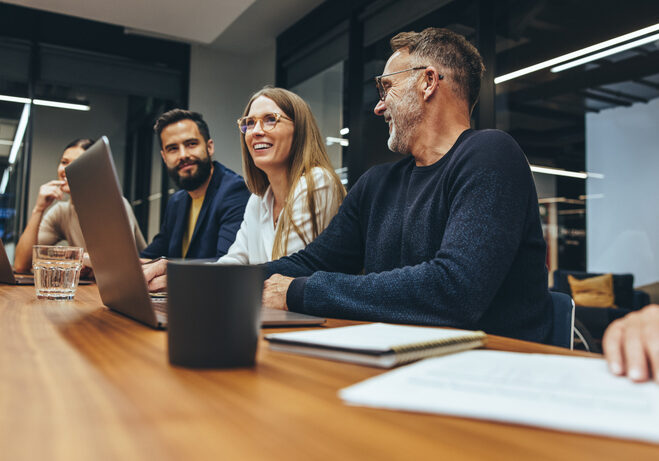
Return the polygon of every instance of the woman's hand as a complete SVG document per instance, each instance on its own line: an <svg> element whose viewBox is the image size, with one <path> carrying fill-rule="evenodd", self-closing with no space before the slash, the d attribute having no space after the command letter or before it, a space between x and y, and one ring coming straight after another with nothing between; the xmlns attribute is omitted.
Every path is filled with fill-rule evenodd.
<svg viewBox="0 0 659 461"><path fill-rule="evenodd" d="M52 180L40 187L34 211L39 212L43 212L56 200L61 200L64 194L61 188L66 182L59 180Z"/></svg>

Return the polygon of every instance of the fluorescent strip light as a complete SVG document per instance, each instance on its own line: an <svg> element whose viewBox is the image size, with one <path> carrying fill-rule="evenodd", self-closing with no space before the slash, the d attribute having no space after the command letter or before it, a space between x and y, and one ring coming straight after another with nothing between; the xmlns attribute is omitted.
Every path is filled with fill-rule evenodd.
<svg viewBox="0 0 659 461"><path fill-rule="evenodd" d="M623 42L634 39L653 32L659 31L659 23L609 40L566 54L510 73L499 76L494 79L495 85L518 77L566 62Z"/></svg>
<svg viewBox="0 0 659 461"><path fill-rule="evenodd" d="M555 73L585 64L585 63L600 59L604 57L643 45L654 41L659 40L659 33L651 36L613 48L591 55L551 68L551 72Z"/></svg>
<svg viewBox="0 0 659 461"><path fill-rule="evenodd" d="M81 104L69 103L47 100L39 99L35 99L31 100L30 98L17 97L6 95L0 95L0 101L13 102L23 104L28 104L32 103L36 105L59 108L75 110L86 111L90 111L90 106L85 104Z"/></svg>
<svg viewBox="0 0 659 461"><path fill-rule="evenodd" d="M9 146L13 145L13 141L9 140L0 139L0 145L4 145Z"/></svg>
<svg viewBox="0 0 659 461"><path fill-rule="evenodd" d="M342 146L348 146L350 142L346 139L333 137L326 137L326 146L330 146L334 144L339 144Z"/></svg>
<svg viewBox="0 0 659 461"><path fill-rule="evenodd" d="M28 104L32 101L29 98L17 97L6 95L0 95L0 101L12 102L17 103L24 104Z"/></svg>
<svg viewBox="0 0 659 461"><path fill-rule="evenodd" d="M26 130L29 118L31 105L28 103L24 105L24 107L16 131L13 143L8 160L9 165L13 165L15 163L18 152L23 140L24 135Z"/></svg>
<svg viewBox="0 0 659 461"><path fill-rule="evenodd" d="M0 185L0 194L4 194L5 193L9 178L9 168L5 168Z"/></svg>
<svg viewBox="0 0 659 461"><path fill-rule="evenodd" d="M545 167L531 165L530 167L532 172L546 174L584 179L588 178L588 173L582 172L575 172L561 169Z"/></svg>
<svg viewBox="0 0 659 461"><path fill-rule="evenodd" d="M66 103L39 99L35 99L31 102L36 105L43 106L59 108L76 110L85 111L90 111L90 105L78 104Z"/></svg>

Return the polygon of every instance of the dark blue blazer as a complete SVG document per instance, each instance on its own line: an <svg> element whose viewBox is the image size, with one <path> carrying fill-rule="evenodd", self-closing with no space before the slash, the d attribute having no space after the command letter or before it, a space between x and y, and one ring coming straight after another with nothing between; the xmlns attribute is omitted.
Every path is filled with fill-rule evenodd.
<svg viewBox="0 0 659 461"><path fill-rule="evenodd" d="M245 208L250 194L241 176L217 162L213 161L214 169L186 256L187 259L214 259L225 255L231 245L242 222ZM182 240L187 224L191 199L186 190L179 190L171 196L168 202L162 227L149 246L141 252L141 257L152 258L163 256L170 258L182 258Z"/></svg>

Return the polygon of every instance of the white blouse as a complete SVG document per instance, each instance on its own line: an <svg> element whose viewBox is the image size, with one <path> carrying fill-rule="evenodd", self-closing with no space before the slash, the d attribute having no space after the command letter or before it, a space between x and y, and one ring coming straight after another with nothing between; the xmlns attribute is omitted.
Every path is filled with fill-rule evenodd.
<svg viewBox="0 0 659 461"><path fill-rule="evenodd" d="M244 217L234 242L229 249L227 254L221 257L217 262L221 264L260 264L272 261L272 254L275 236L277 229L274 225L274 194L269 186L262 198L252 193L246 206ZM320 232L328 225L338 208L329 206L339 199L333 196L334 192L330 175L322 168L316 167L311 170L315 184L316 213ZM312 241L312 225L311 216L306 206L307 184L304 175L296 185L293 197L293 221L304 234L308 243ZM288 237L287 255L293 254L307 246L292 228ZM282 222L278 218L278 225Z"/></svg>

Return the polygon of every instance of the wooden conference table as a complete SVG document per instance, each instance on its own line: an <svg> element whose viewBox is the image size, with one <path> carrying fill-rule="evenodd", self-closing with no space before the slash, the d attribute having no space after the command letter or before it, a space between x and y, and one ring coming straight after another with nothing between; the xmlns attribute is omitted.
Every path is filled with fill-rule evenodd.
<svg viewBox="0 0 659 461"><path fill-rule="evenodd" d="M96 286L80 286L74 302L57 302L36 300L33 287L0 286L0 459L12 460L21 459L162 459L290 459L536 459L659 459L659 446L647 444L451 417L352 407L343 404L337 396L337 390L383 372L377 369L273 352L261 340L256 368L225 370L189 370L168 365L165 332L155 331L102 307ZM488 348L528 352L560 352L565 350L515 340L491 336ZM330 326L350 324L344 321L329 321Z"/></svg>

